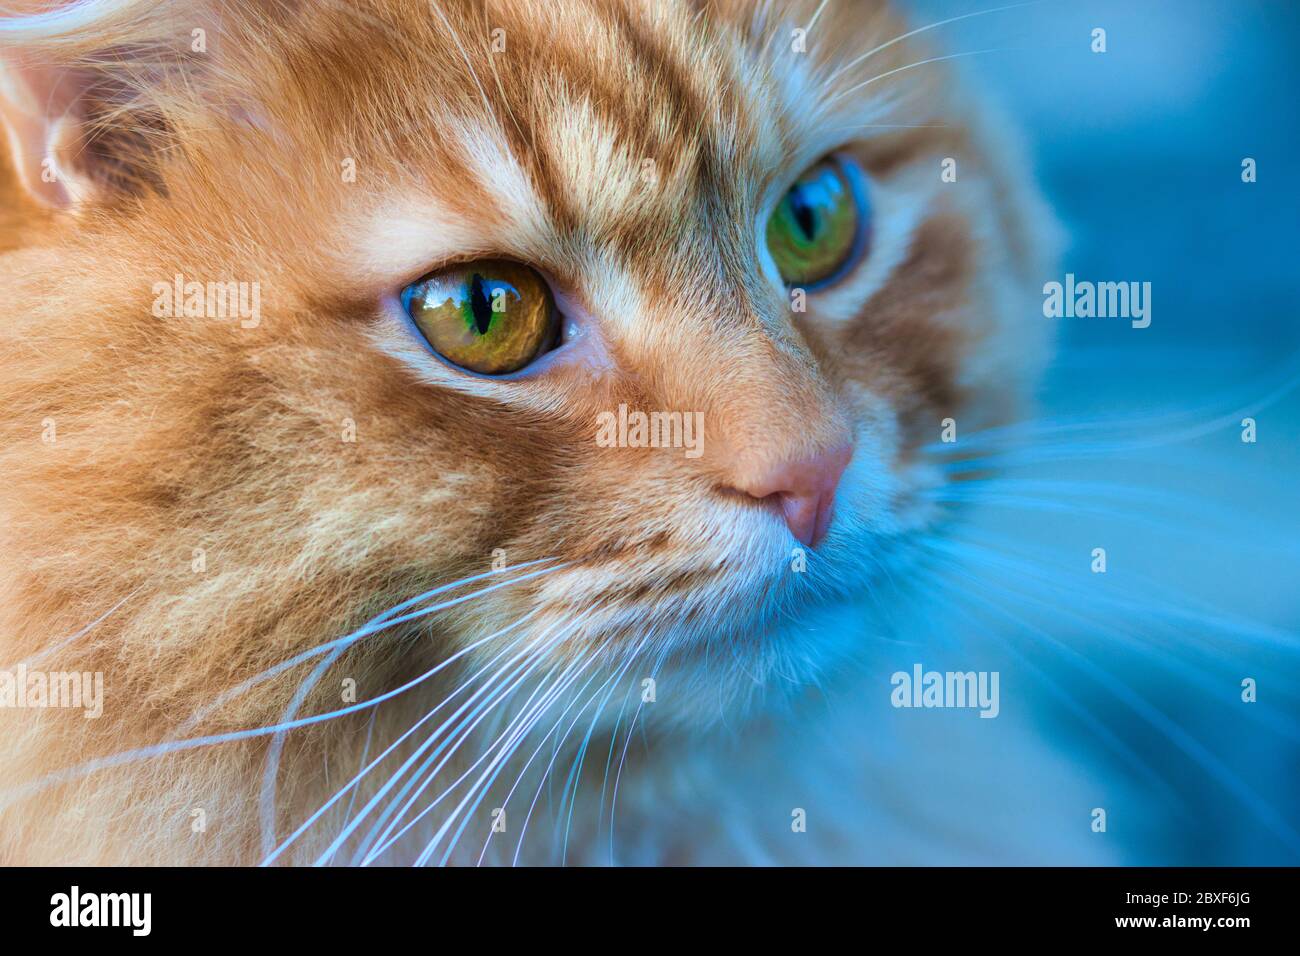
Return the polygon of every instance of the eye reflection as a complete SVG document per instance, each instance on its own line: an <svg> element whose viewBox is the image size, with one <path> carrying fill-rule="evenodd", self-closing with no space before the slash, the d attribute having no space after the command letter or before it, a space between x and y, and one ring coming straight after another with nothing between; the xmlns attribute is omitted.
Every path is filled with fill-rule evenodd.
<svg viewBox="0 0 1300 956"><path fill-rule="evenodd" d="M427 276L403 290L401 303L431 348L454 365L482 374L499 375L524 369L555 344L559 319L548 285L535 270L523 265L503 260L481 260Z"/></svg>
<svg viewBox="0 0 1300 956"><path fill-rule="evenodd" d="M858 262L863 251L869 218L862 172L853 162L839 157L830 157L819 162L802 175L781 200L768 223L766 235L769 250L784 281L791 286L821 287L832 283Z"/></svg>

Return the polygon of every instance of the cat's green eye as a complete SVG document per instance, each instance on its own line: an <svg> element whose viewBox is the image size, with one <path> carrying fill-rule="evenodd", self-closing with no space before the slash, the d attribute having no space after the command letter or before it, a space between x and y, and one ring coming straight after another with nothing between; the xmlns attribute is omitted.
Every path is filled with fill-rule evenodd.
<svg viewBox="0 0 1300 956"><path fill-rule="evenodd" d="M830 284L857 262L865 245L868 217L861 171L848 160L833 156L819 162L804 173L782 198L768 222L766 233L768 248L784 282L789 286L814 287Z"/></svg>
<svg viewBox="0 0 1300 956"><path fill-rule="evenodd" d="M485 375L504 375L525 368L556 343L558 315L548 284L533 268L503 260L480 260L427 276L403 290L402 303L414 324L434 351L457 366Z"/></svg>

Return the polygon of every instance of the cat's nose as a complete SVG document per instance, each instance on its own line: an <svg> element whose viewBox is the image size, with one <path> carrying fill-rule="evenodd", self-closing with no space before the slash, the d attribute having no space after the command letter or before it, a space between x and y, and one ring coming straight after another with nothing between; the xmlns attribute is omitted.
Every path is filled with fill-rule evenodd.
<svg viewBox="0 0 1300 956"><path fill-rule="evenodd" d="M764 469L751 480L739 483L738 489L758 499L776 498L788 527L797 540L808 546L816 546L824 537L830 527L836 490L841 477L853 454L853 445L844 444L805 458L782 461Z"/></svg>

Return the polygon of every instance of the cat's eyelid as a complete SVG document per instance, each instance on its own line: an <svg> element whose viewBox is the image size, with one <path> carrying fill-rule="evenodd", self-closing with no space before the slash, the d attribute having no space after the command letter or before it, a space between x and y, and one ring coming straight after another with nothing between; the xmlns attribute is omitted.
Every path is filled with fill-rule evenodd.
<svg viewBox="0 0 1300 956"><path fill-rule="evenodd" d="M424 281L437 280L442 274L453 275L461 270L466 270L478 263L486 261L502 261L526 267L537 273L547 284L553 295L555 291L555 283L543 268L523 258L510 254L487 249L470 253L458 253L447 256L437 262L427 263L424 268L409 277L398 281L401 287L406 288Z"/></svg>
<svg viewBox="0 0 1300 956"><path fill-rule="evenodd" d="M771 177L762 188L758 214L764 223L791 188L807 173L824 161L837 160L854 166L866 177L866 168L855 152L856 139L835 142L817 151L801 152L784 165L778 174Z"/></svg>
<svg viewBox="0 0 1300 956"><path fill-rule="evenodd" d="M489 256L491 251L481 228L465 221L453 210L444 207L429 197L422 196L417 200L398 201L342 222L339 233L348 238L339 244L336 269L359 287L376 289L401 288L460 259L468 260Z"/></svg>

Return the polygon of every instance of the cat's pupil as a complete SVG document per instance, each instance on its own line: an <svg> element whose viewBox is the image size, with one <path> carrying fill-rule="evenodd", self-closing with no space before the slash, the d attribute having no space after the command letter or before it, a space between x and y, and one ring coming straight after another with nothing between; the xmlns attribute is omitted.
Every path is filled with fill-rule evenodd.
<svg viewBox="0 0 1300 956"><path fill-rule="evenodd" d="M473 320L473 326L479 335L486 334L490 325L492 315L491 304L488 298L483 277L475 272L471 277L470 303Z"/></svg>
<svg viewBox="0 0 1300 956"><path fill-rule="evenodd" d="M807 200L802 189L794 189L790 195L791 213L805 239L810 241L814 238L817 222L816 212L812 205Z"/></svg>

